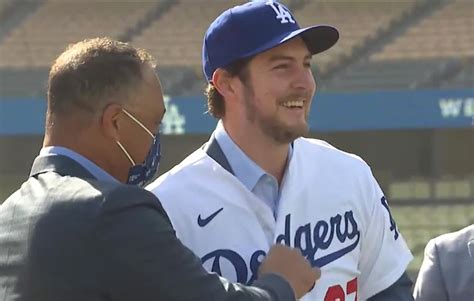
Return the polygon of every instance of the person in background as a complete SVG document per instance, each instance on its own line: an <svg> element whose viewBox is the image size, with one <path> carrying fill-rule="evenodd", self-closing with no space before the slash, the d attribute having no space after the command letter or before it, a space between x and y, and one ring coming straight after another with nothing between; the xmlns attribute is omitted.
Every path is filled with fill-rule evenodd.
<svg viewBox="0 0 474 301"><path fill-rule="evenodd" d="M442 235L432 239L428 243L425 249L424 259L418 275L414 290L414 297L416 301L474 301L474 225L470 225L458 231Z"/></svg>

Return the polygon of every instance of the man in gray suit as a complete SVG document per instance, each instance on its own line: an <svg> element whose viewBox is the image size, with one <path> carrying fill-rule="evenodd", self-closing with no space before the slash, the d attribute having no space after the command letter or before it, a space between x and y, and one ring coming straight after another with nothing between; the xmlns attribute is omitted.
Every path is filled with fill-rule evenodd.
<svg viewBox="0 0 474 301"><path fill-rule="evenodd" d="M33 164L30 176L24 184L0 206L0 301L107 300L294 300L307 292L319 276L319 271L312 269L298 251L281 246L274 247L262 266L259 279L250 287L230 283L204 270L199 259L177 239L169 220L158 199L139 186L152 178L158 166L160 154L159 125L165 111L161 89L150 55L127 44L104 38L83 41L73 45L58 57L52 67L49 75L47 121L43 148Z"/></svg>
<svg viewBox="0 0 474 301"><path fill-rule="evenodd" d="M430 240L426 247L424 260L417 279L414 291L414 296L416 301L474 301L474 225L471 225L456 232L445 234Z"/></svg>

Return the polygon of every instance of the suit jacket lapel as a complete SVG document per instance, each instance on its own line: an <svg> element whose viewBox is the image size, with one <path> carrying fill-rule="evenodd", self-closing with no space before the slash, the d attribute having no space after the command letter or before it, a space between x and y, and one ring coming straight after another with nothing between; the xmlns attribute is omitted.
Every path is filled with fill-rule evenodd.
<svg viewBox="0 0 474 301"><path fill-rule="evenodd" d="M80 178L89 179L97 179L82 166L74 160L68 157L60 155L52 155L50 156L39 156L34 160L30 174L30 177L34 177L41 173L50 172L55 172L63 176L72 176Z"/></svg>

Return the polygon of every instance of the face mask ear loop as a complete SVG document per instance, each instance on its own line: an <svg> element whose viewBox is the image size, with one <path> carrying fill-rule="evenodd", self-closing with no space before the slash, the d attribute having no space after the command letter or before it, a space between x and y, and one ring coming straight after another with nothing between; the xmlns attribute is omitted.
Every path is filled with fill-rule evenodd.
<svg viewBox="0 0 474 301"><path fill-rule="evenodd" d="M131 163L133 167L135 165L136 165L134 161L126 150L123 146L119 141L116 141L117 144L121 149L127 157Z"/></svg>
<svg viewBox="0 0 474 301"><path fill-rule="evenodd" d="M122 111L130 118L135 122L142 128L153 138L155 138L155 135L147 128L137 119L130 113L126 110L122 108Z"/></svg>

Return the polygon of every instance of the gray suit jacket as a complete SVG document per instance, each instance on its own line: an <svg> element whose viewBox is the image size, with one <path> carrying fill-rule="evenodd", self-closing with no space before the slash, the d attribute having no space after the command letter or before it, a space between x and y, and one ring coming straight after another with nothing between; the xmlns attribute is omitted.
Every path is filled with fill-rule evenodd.
<svg viewBox="0 0 474 301"><path fill-rule="evenodd" d="M200 260L177 239L167 216L157 198L148 191L134 186L98 181L81 166L73 160L63 156L38 157L33 165L30 177L21 187L0 206L0 301L25 300L43 301L70 300L167 300L294 300L293 293L288 283L277 275L269 275L260 279L255 285L261 288L231 284L213 274L209 274L202 268Z"/></svg>
<svg viewBox="0 0 474 301"><path fill-rule="evenodd" d="M414 295L416 301L474 301L474 225L472 225L453 233L445 234L431 240L426 247L424 260L415 286Z"/></svg>

